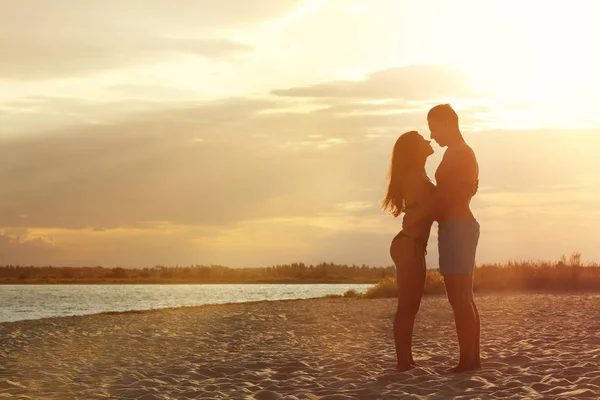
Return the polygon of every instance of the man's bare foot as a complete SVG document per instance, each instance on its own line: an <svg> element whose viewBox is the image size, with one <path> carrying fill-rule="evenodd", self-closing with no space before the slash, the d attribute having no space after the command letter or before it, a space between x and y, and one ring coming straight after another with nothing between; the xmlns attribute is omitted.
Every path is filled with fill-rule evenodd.
<svg viewBox="0 0 600 400"><path fill-rule="evenodd" d="M481 365L474 362L470 362L472 363L460 363L456 366L450 369L449 372L454 373L460 373L469 371L473 371L481 368Z"/></svg>
<svg viewBox="0 0 600 400"><path fill-rule="evenodd" d="M408 362L409 363L397 363L396 370L396 371L400 372L404 372L414 368L414 366Z"/></svg>

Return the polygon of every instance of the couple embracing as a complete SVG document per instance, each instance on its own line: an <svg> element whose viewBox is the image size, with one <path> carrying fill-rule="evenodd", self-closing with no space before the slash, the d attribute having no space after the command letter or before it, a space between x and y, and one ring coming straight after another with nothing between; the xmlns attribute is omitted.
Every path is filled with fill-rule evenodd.
<svg viewBox="0 0 600 400"><path fill-rule="evenodd" d="M470 208L470 201L478 189L478 164L473 151L465 141L460 131L458 116L449 104L441 104L432 108L427 116L431 139L436 141L439 146L447 148L435 175L435 186L425 172L426 159L434 152L429 141L415 131L406 132L398 138L393 149L387 194L382 203L383 209L390 212L395 218L404 213L401 232L393 239L390 249L391 256L396 266L398 291L398 303L394 326L394 333L398 371L407 371L415 366L411 348L414 323L423 293L426 274L426 248L433 222L438 221L439 270L444 279L446 294L453 311L460 353L458 365L452 368L451 372L462 372L480 368L480 321L473 295L473 277L476 250L479 238L479 225Z"/></svg>

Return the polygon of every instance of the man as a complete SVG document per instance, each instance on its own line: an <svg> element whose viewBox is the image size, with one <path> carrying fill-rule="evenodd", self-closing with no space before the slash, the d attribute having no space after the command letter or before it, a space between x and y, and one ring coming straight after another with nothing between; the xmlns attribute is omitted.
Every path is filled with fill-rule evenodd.
<svg viewBox="0 0 600 400"><path fill-rule="evenodd" d="M470 208L470 200L477 191L479 170L477 161L473 150L465 141L459 129L458 115L449 104L439 104L429 111L427 118L432 140L436 141L441 147L447 147L442 160L435 174L437 189L435 204L435 218L438 222L439 269L444 279L447 297L453 309L460 352L459 364L450 371L455 372L462 372L476 369L481 367L479 344L480 340L480 321L478 311L473 298L473 275L475 264L475 256L479 238L480 227Z"/></svg>

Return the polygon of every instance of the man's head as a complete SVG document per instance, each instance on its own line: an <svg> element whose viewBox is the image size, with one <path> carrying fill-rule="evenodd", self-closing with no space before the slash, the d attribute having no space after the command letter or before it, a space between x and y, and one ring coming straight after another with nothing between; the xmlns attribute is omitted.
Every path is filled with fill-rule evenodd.
<svg viewBox="0 0 600 400"><path fill-rule="evenodd" d="M427 119L430 131L430 137L437 142L439 146L444 147L449 145L451 141L455 138L457 134L460 135L458 116L452 107L448 104L440 104L435 106L428 112Z"/></svg>

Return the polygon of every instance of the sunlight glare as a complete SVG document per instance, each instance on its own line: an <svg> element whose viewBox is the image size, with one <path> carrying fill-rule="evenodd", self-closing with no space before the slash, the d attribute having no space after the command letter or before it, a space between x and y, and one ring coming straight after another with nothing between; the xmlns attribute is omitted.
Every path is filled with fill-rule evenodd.
<svg viewBox="0 0 600 400"><path fill-rule="evenodd" d="M525 117L539 126L570 127L583 126L597 121L597 108L600 102L600 82L596 77L600 64L590 45L591 38L600 36L600 29L593 22L593 10L574 7L569 10L540 1L518 2L509 1L505 2L470 2L453 14L459 21L454 20L447 27L448 36L443 40L449 47L447 55L451 63L457 65L467 73L475 89L509 105L516 103L525 104L531 113ZM463 11L468 8L474 12L468 14ZM473 21L473 15L480 15L478 20ZM523 117L520 113L514 112L517 118Z"/></svg>

